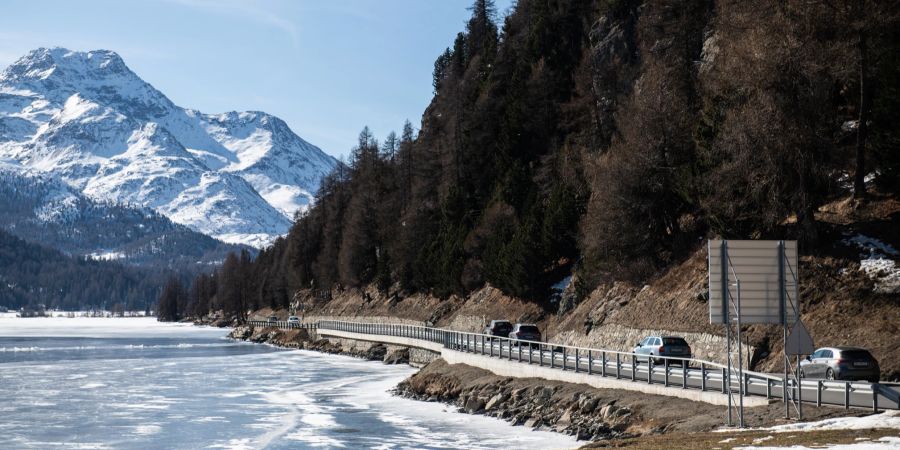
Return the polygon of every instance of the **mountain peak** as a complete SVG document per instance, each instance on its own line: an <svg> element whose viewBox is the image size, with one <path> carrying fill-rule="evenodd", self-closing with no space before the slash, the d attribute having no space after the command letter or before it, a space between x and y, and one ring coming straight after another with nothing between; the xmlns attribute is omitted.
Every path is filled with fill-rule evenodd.
<svg viewBox="0 0 900 450"><path fill-rule="evenodd" d="M4 82L11 82L33 80L45 80L56 74L69 78L73 76L79 76L92 78L117 77L124 75L134 75L128 68L118 54L110 50L74 51L62 47L46 48L42 47L31 51L8 67L0 77Z"/></svg>
<svg viewBox="0 0 900 450"><path fill-rule="evenodd" d="M226 241L262 245L287 231L295 212L310 205L322 179L338 162L295 134L281 119L259 111L237 112L209 115L176 106L161 92L132 72L118 54L110 50L74 51L63 48L40 48L33 50L0 73L0 159L10 159L30 169L51 173L91 197L151 207L178 223Z"/></svg>

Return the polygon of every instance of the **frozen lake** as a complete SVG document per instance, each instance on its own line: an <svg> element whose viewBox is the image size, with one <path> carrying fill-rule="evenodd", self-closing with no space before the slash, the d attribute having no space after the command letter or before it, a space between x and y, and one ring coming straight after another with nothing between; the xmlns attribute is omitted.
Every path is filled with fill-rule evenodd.
<svg viewBox="0 0 900 450"><path fill-rule="evenodd" d="M416 370L407 366L388 366L359 359L235 342L225 339L226 330L178 324L161 324L150 318L46 318L20 319L0 316L0 438L0 448L146 449L197 448L249 449L254 448L362 448L401 449L405 448L526 449L571 448L579 446L572 438L549 432L536 432L495 419L456 413L446 405L413 401L392 396L388 391Z"/></svg>

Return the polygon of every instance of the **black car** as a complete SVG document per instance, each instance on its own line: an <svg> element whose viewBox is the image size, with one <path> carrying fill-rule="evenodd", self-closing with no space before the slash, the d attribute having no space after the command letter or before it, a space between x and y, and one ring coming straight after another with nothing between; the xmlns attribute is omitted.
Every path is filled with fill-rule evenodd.
<svg viewBox="0 0 900 450"><path fill-rule="evenodd" d="M537 326L532 324L525 324L517 323L508 335L509 338L518 340L536 342L540 342L542 336Z"/></svg>
<svg viewBox="0 0 900 450"><path fill-rule="evenodd" d="M484 328L483 334L491 336L502 337L507 337L513 328L511 322L504 320L492 320L489 325Z"/></svg>

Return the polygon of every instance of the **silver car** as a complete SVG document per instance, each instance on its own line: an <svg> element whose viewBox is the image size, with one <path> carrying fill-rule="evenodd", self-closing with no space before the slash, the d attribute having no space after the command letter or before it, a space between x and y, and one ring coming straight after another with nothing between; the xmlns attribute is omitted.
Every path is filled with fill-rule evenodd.
<svg viewBox="0 0 900 450"><path fill-rule="evenodd" d="M880 368L878 362L868 350L856 347L825 347L817 350L800 363L800 376L808 378L823 378L827 380L865 380L876 383L880 377Z"/></svg>
<svg viewBox="0 0 900 450"><path fill-rule="evenodd" d="M677 336L657 336L647 336L633 348L632 353L645 356L638 356L637 361L641 362L650 361L654 364L661 364L664 360L661 358L653 358L654 356L671 357L690 359L692 356L691 348L684 338ZM684 364L683 360L680 364Z"/></svg>

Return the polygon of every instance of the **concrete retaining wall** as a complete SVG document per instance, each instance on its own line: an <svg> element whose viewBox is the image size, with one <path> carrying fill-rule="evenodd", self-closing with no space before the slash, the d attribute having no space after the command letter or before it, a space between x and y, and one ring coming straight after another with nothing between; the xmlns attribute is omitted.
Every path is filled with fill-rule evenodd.
<svg viewBox="0 0 900 450"><path fill-rule="evenodd" d="M693 358L725 364L727 363L725 356L726 341L725 337L706 333L677 332L655 329L648 329L630 328L615 324L597 326L587 334L570 331L563 332L551 337L550 341L572 346L588 348L600 348L627 352L631 352L635 344L639 342L645 337L651 335L671 335L684 337L691 347ZM743 354L745 362L754 349L752 346L742 345Z"/></svg>
<svg viewBox="0 0 900 450"><path fill-rule="evenodd" d="M684 389L663 386L658 384L649 384L587 374L582 372L568 371L502 359L483 355L463 352L444 348L441 344L409 338L390 336L379 336L323 329L318 331L321 336L397 345L427 351L435 358L439 355L450 364L464 364L486 370L500 376L524 378L537 378L579 384L586 384L595 388L628 390L650 394L681 398L718 405L727 405L728 397L718 392ZM769 404L769 400L759 397L744 397L744 407L764 406Z"/></svg>
<svg viewBox="0 0 900 450"><path fill-rule="evenodd" d="M650 394L681 398L724 406L728 404L728 397L718 392L684 389L668 387L658 384L649 384L587 374L583 372L563 371L557 368L552 368L502 359L478 354L466 353L448 349L444 349L441 356L448 364L465 364L487 370L497 375L502 376L525 378L539 378L578 384L586 384L595 388L627 390ZM759 397L744 397L744 407L764 406L770 404L767 399Z"/></svg>

